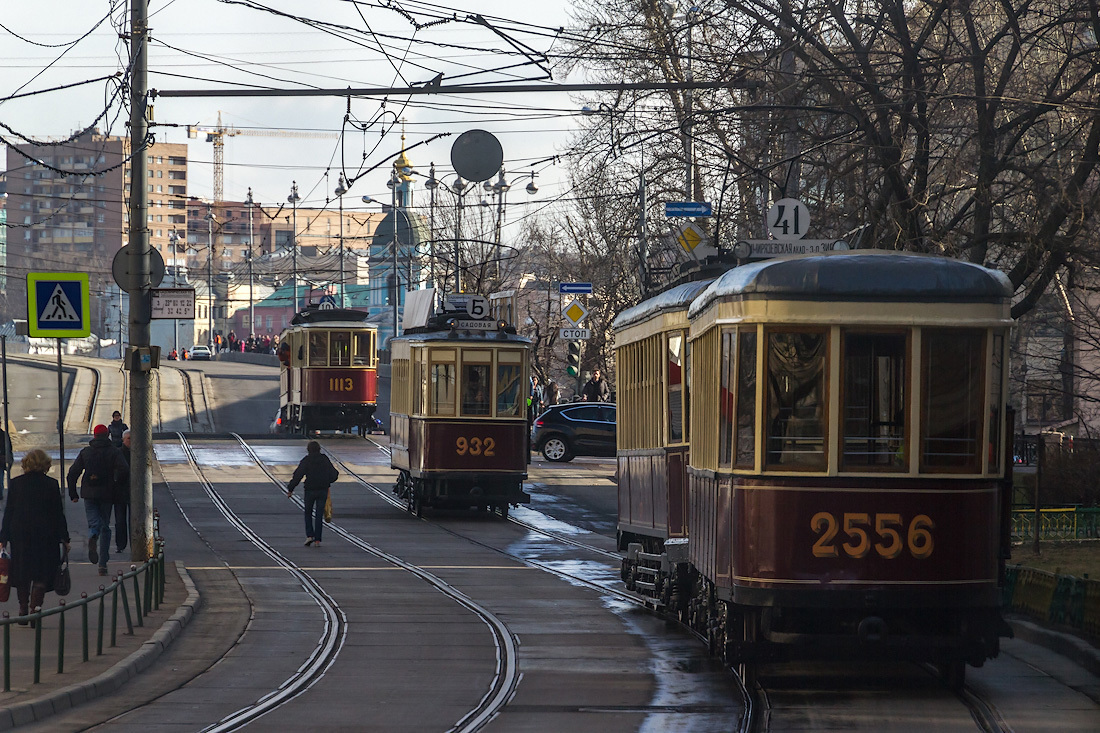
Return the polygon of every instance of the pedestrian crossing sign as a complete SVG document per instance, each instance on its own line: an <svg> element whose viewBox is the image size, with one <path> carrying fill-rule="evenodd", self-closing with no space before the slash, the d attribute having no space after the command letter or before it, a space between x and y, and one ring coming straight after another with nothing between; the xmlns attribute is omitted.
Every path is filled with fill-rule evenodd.
<svg viewBox="0 0 1100 733"><path fill-rule="evenodd" d="M41 272L27 274L28 318L28 335L32 337L61 338L74 338L90 336L89 277L87 273L69 273Z"/></svg>

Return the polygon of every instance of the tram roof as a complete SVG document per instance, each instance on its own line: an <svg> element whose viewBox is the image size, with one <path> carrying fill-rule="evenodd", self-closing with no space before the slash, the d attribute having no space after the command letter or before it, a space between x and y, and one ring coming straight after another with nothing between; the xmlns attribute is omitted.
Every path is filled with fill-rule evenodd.
<svg viewBox="0 0 1100 733"><path fill-rule="evenodd" d="M291 325L327 325L348 324L376 328L373 324L365 323L370 316L368 312L355 309L346 309L334 308L330 309L314 308L308 308L300 311L294 315L291 321Z"/></svg>
<svg viewBox="0 0 1100 733"><path fill-rule="evenodd" d="M844 301L998 303L1012 297L1013 289L1006 275L998 271L965 261L927 254L878 250L862 250L775 258L733 268L714 281L692 304L689 311L691 317L705 310L714 300L727 298Z"/></svg>
<svg viewBox="0 0 1100 733"><path fill-rule="evenodd" d="M678 285L646 300L620 313L613 321L613 330L618 331L624 329L636 323L646 321L662 312L686 309L697 296L712 283L714 279L705 279Z"/></svg>

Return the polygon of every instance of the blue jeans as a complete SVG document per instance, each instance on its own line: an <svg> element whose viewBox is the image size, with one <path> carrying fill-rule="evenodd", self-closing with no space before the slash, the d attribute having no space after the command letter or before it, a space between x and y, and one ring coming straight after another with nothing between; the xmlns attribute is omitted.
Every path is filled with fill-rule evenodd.
<svg viewBox="0 0 1100 733"><path fill-rule="evenodd" d="M99 558L98 563L100 567L106 567L109 559L109 550L111 538L111 517L114 506L112 502L105 500L84 499L90 538L98 538L98 550Z"/></svg>
<svg viewBox="0 0 1100 733"><path fill-rule="evenodd" d="M311 537L316 541L320 542L323 523L324 508L328 497L328 489L322 490L306 490L304 496L304 512L306 536Z"/></svg>

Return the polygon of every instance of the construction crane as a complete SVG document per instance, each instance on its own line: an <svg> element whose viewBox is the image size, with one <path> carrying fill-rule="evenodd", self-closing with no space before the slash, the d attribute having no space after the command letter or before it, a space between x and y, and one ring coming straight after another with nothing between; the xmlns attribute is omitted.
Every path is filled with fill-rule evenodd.
<svg viewBox="0 0 1100 733"><path fill-rule="evenodd" d="M330 132L316 132L273 130L241 129L223 126L220 110L216 127L206 127L195 125L187 127L188 137L195 140L200 132L206 132L206 142L213 142L213 164L214 168L213 197L215 203L219 208L224 200L224 146L225 138L239 135L252 136L293 138L305 139L338 138L339 134Z"/></svg>

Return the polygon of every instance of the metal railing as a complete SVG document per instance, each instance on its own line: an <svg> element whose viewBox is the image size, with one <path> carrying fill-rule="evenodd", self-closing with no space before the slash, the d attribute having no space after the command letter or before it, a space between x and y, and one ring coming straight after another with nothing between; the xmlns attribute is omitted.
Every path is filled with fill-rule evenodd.
<svg viewBox="0 0 1100 733"><path fill-rule="evenodd" d="M1005 608L1025 615L1045 624L1077 631L1093 639L1100 639L1100 580L1063 575L1017 565L1006 568L1006 577L1002 600Z"/></svg>
<svg viewBox="0 0 1100 733"><path fill-rule="evenodd" d="M1100 508L1086 508L1064 507L1040 509L1039 540L1071 540L1100 539ZM1025 542L1034 539L1035 513L1033 509L1012 511L1012 541L1017 542Z"/></svg>
<svg viewBox="0 0 1100 733"><path fill-rule="evenodd" d="M143 627L147 614L159 609L165 595L165 560L162 541L158 536L154 541L154 556L140 566L132 566L129 572L120 572L107 586L103 586L95 593L82 592L80 600L71 603L59 598L59 605L49 609L38 609L26 615L11 618L6 610L0 618L3 640L3 692L11 692L11 628L13 624L34 624L34 664L33 683L40 683L43 649L43 621L50 617L57 616L57 674L64 673L68 617L73 613L79 613L82 662L89 662L91 626L89 619L90 610L96 613L95 634L96 657L103 654L105 638L109 632L109 647L116 647L119 622L119 610L124 615L127 635L134 635L134 626ZM110 618L106 618L108 597L110 601ZM132 599L127 590L128 581L132 588Z"/></svg>

